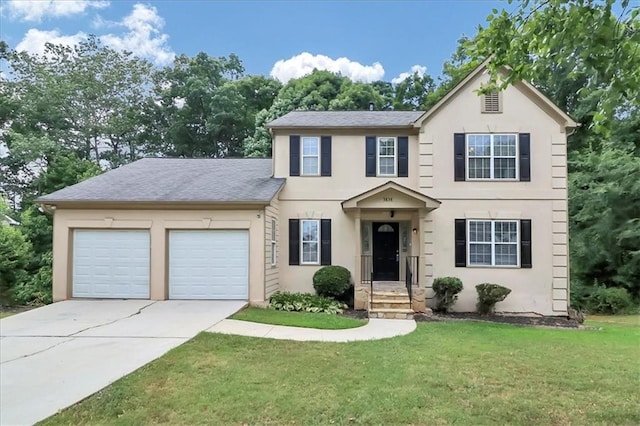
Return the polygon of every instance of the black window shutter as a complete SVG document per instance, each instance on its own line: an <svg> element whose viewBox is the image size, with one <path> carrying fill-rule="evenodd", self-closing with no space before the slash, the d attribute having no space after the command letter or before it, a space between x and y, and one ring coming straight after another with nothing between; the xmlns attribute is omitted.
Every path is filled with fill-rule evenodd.
<svg viewBox="0 0 640 426"><path fill-rule="evenodd" d="M408 141L408 136L399 136L398 139L398 177L408 177L408 156L409 152Z"/></svg>
<svg viewBox="0 0 640 426"><path fill-rule="evenodd" d="M466 248L467 247L466 240L466 219L455 219L455 267L466 267L466 255L467 257Z"/></svg>
<svg viewBox="0 0 640 426"><path fill-rule="evenodd" d="M321 136L321 148L320 146L321 153L321 176L331 176L331 171L332 167L331 163L332 157L332 153L331 149L332 141L331 136Z"/></svg>
<svg viewBox="0 0 640 426"><path fill-rule="evenodd" d="M520 181L527 181L527 182L531 180L530 175L530 133L519 133L519 163Z"/></svg>
<svg viewBox="0 0 640 426"><path fill-rule="evenodd" d="M298 219L289 219L289 265L300 265L300 224Z"/></svg>
<svg viewBox="0 0 640 426"><path fill-rule="evenodd" d="M521 263L521 268L532 268L532 255L531 228L532 224L530 219L520 220L520 241Z"/></svg>
<svg viewBox="0 0 640 426"><path fill-rule="evenodd" d="M300 136L292 135L290 137L290 176L300 176Z"/></svg>
<svg viewBox="0 0 640 426"><path fill-rule="evenodd" d="M321 243L320 262L321 265L331 265L331 219L321 219L320 230Z"/></svg>
<svg viewBox="0 0 640 426"><path fill-rule="evenodd" d="M466 181L465 164L466 161L465 156L465 133L454 133L454 181Z"/></svg>
<svg viewBox="0 0 640 426"><path fill-rule="evenodd" d="M366 177L376 177L376 136L366 136Z"/></svg>

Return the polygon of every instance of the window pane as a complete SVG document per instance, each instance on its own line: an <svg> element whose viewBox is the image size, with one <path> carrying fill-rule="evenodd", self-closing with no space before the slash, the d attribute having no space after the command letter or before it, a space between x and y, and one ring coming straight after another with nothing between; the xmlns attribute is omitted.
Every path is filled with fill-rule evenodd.
<svg viewBox="0 0 640 426"><path fill-rule="evenodd" d="M302 262L308 263L313 262L318 262L318 242L303 242L302 247Z"/></svg>
<svg viewBox="0 0 640 426"><path fill-rule="evenodd" d="M317 156L318 154L318 147L319 145L318 138L303 138L303 155L312 155Z"/></svg>
<svg viewBox="0 0 640 426"><path fill-rule="evenodd" d="M469 135L468 138L468 145L467 143L468 155L469 157L482 156L490 156L490 135Z"/></svg>
<svg viewBox="0 0 640 426"><path fill-rule="evenodd" d="M304 242L309 241L313 241L318 242L318 221L312 220L306 220L302 222L302 241Z"/></svg>
<svg viewBox="0 0 640 426"><path fill-rule="evenodd" d="M318 174L318 158L317 156L315 157L303 157L303 165L302 174Z"/></svg>
<svg viewBox="0 0 640 426"><path fill-rule="evenodd" d="M516 162L515 158L496 158L494 161L494 177L497 179L515 179L516 175Z"/></svg>
<svg viewBox="0 0 640 426"><path fill-rule="evenodd" d="M517 244L498 244L498 242L495 246L495 265L517 265Z"/></svg>
<svg viewBox="0 0 640 426"><path fill-rule="evenodd" d="M509 221L495 221L495 242L498 243L507 243L505 242L517 243L517 222Z"/></svg>
<svg viewBox="0 0 640 426"><path fill-rule="evenodd" d="M469 249L470 247L470 264L475 265L491 265L491 244L483 244L471 243Z"/></svg>
<svg viewBox="0 0 640 426"><path fill-rule="evenodd" d="M490 158L469 158L469 179L488 179L491 177L490 170Z"/></svg>
<svg viewBox="0 0 640 426"><path fill-rule="evenodd" d="M395 155L395 140L392 138L380 138L379 141L379 155L387 155L391 156Z"/></svg>
<svg viewBox="0 0 640 426"><path fill-rule="evenodd" d="M384 175L394 175L395 173L395 159L392 157L381 157L383 158L379 158L379 174Z"/></svg>
<svg viewBox="0 0 640 426"><path fill-rule="evenodd" d="M515 135L494 135L494 156L509 156L516 157L516 142Z"/></svg>
<svg viewBox="0 0 640 426"><path fill-rule="evenodd" d="M470 225L470 231L469 238L470 242L491 242L491 221L471 221L469 227Z"/></svg>

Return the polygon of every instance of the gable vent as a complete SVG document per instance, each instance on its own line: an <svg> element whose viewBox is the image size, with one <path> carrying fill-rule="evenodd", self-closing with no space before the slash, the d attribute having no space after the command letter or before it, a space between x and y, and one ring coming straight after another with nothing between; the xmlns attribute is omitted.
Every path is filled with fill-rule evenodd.
<svg viewBox="0 0 640 426"><path fill-rule="evenodd" d="M484 105L483 112L501 112L500 103L500 98L498 92L492 92L484 95Z"/></svg>

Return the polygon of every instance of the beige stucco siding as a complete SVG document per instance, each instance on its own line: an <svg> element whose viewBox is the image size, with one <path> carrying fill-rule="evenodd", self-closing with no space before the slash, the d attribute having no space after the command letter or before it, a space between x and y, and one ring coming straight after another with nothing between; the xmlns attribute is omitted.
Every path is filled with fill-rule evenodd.
<svg viewBox="0 0 640 426"><path fill-rule="evenodd" d="M526 312L550 315L566 312L566 282L554 278L554 255L551 249L554 243L552 202L547 200L546 205L539 201L498 201L489 206L483 201L449 200L429 215L435 226L429 226L434 244L427 249L427 258L431 265L426 272L429 276L427 280L427 297L432 297L431 286L435 277L456 276L463 281L464 289L453 308L456 311L474 311L477 298L475 285L487 282L503 285L513 290L506 300L497 306L497 310L505 312ZM532 222L532 268L508 267L455 267L454 246L454 222L455 218L468 220L481 219L520 220L529 218ZM553 291L554 286L561 287L562 292Z"/></svg>
<svg viewBox="0 0 640 426"><path fill-rule="evenodd" d="M275 134L274 149L274 177L287 177L287 183L280 193L279 200L332 200L341 201L352 197L366 190L392 180L404 186L414 189L418 189L418 146L417 129L382 130L378 129L361 129L356 131L338 130L297 129L288 131L280 130ZM289 177L289 134L304 135L321 135L332 134L332 175L328 177L309 176ZM365 138L367 136L409 136L409 177L366 177L365 162L365 155L366 151Z"/></svg>
<svg viewBox="0 0 640 426"><path fill-rule="evenodd" d="M456 306L458 310L472 310L475 303L475 284L482 282L495 282L512 288L513 292L500 307L506 311L557 314L566 313L568 301L568 257L566 133L561 125L548 110L533 102L525 85L511 86L501 93L503 113L481 114L481 98L474 92L489 78L483 73L477 79L472 80L437 113L423 123L419 137L420 191L443 202L441 207L428 216L425 228L434 230L425 234L428 282L431 283L434 276L456 275L463 279L466 288ZM453 254L453 227L455 218L472 218L484 215L495 218L532 219L533 269L472 268L455 268ZM530 182L510 181L454 181L453 133L530 133L531 178Z"/></svg>
<svg viewBox="0 0 640 426"><path fill-rule="evenodd" d="M53 278L53 296L55 301L71 298L72 282L72 234L74 229L145 229L150 231L150 298L154 300L163 300L168 298L168 256L167 243L169 230L186 230L229 229L247 230L249 234L249 302L261 303L265 298L265 272L264 263L265 251L264 238L265 234L264 209L259 207L245 210L194 210L106 209L97 210L83 209L69 209L57 208L54 215L54 232L53 251L54 255Z"/></svg>
<svg viewBox="0 0 640 426"><path fill-rule="evenodd" d="M267 299L275 292L279 290L279 271L281 262L283 261L280 248L279 237L281 226L279 219L280 214L279 201L275 198L265 209L265 265L265 299ZM275 230L276 242L275 258L276 263L272 265L272 230ZM275 221L275 228L271 227Z"/></svg>

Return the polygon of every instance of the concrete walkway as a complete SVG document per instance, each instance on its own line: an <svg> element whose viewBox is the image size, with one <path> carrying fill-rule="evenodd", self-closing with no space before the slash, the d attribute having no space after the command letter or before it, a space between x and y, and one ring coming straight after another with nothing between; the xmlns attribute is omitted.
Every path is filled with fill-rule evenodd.
<svg viewBox="0 0 640 426"><path fill-rule="evenodd" d="M356 328L337 330L325 330L306 328L265 324L229 319L225 319L207 330L214 333L228 334L284 340L332 342L347 342L384 339L408 334L415 330L416 324L415 320L383 319L370 319L367 324Z"/></svg>
<svg viewBox="0 0 640 426"><path fill-rule="evenodd" d="M247 303L240 301L207 301L93 300L70 300L49 305L0 320L0 425L26 425L35 423L83 399L155 359L242 308Z"/></svg>

